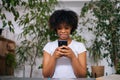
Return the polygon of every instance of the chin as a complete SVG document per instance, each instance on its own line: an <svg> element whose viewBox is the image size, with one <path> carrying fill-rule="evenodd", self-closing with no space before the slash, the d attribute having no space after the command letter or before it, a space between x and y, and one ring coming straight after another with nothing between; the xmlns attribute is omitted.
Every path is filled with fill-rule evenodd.
<svg viewBox="0 0 120 80"><path fill-rule="evenodd" d="M67 38L59 38L62 40L67 40Z"/></svg>
<svg viewBox="0 0 120 80"><path fill-rule="evenodd" d="M70 38L68 37L61 37L58 39L64 40L68 40Z"/></svg>

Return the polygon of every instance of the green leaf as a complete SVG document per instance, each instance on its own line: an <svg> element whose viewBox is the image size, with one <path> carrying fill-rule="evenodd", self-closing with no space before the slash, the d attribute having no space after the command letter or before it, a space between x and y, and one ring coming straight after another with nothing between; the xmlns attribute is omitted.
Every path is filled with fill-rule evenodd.
<svg viewBox="0 0 120 80"><path fill-rule="evenodd" d="M6 21L2 21L3 25L2 27L4 27L2 28L6 27L7 23Z"/></svg>

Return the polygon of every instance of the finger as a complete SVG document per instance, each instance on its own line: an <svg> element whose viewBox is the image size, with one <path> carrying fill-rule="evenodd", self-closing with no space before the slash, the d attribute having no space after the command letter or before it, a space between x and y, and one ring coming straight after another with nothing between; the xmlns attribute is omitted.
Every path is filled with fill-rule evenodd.
<svg viewBox="0 0 120 80"><path fill-rule="evenodd" d="M64 53L60 53L60 55L64 55Z"/></svg>
<svg viewBox="0 0 120 80"><path fill-rule="evenodd" d="M59 48L56 48L55 51L59 51Z"/></svg>
<svg viewBox="0 0 120 80"><path fill-rule="evenodd" d="M65 53L67 51L65 49L61 49L60 51L61 53Z"/></svg>
<svg viewBox="0 0 120 80"><path fill-rule="evenodd" d="M61 46L60 48L59 46L59 49L63 49L64 47L65 46Z"/></svg>
<svg viewBox="0 0 120 80"><path fill-rule="evenodd" d="M69 49L69 47L67 46L62 46L63 49Z"/></svg>
<svg viewBox="0 0 120 80"><path fill-rule="evenodd" d="M64 55L64 53L60 53L60 57L63 57Z"/></svg>

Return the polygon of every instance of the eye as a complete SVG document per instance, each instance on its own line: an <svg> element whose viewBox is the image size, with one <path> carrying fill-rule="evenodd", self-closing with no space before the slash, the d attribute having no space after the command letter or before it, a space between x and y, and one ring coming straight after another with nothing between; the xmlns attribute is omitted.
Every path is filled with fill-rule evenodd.
<svg viewBox="0 0 120 80"><path fill-rule="evenodd" d="M67 25L66 24L65 29L70 29L70 27L71 26Z"/></svg>
<svg viewBox="0 0 120 80"><path fill-rule="evenodd" d="M65 29L69 29L69 27L65 27Z"/></svg>
<svg viewBox="0 0 120 80"><path fill-rule="evenodd" d="M57 30L61 30L63 28L59 27L58 26Z"/></svg>

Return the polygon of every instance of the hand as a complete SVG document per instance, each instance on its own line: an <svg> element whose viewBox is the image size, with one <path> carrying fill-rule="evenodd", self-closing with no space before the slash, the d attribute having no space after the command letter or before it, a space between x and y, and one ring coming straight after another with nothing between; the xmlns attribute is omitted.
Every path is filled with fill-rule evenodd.
<svg viewBox="0 0 120 80"><path fill-rule="evenodd" d="M53 58L54 56L56 60L57 59L65 55L60 51L62 51L62 47L57 47L59 48L56 48L53 54Z"/></svg>
<svg viewBox="0 0 120 80"><path fill-rule="evenodd" d="M62 54L62 56L69 57L67 58L71 59L75 57L74 51L73 53L72 49L67 46L61 46L60 49L59 49Z"/></svg>

